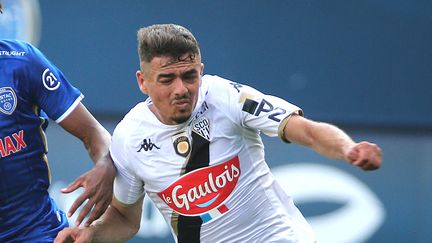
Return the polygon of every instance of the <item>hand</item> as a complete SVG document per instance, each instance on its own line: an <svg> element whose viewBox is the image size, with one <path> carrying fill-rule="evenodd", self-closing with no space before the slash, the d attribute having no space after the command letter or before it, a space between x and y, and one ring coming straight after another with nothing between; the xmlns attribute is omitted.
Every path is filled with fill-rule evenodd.
<svg viewBox="0 0 432 243"><path fill-rule="evenodd" d="M364 170L373 170L377 169L381 166L382 160L382 152L380 148L375 144L367 142L361 142L356 144L348 150L346 156L346 160L352 164L361 168Z"/></svg>
<svg viewBox="0 0 432 243"><path fill-rule="evenodd" d="M92 229L92 227L86 227L84 228L66 228L59 232L54 241L54 243L67 243L71 242L78 243L90 243L92 240L94 233Z"/></svg>
<svg viewBox="0 0 432 243"><path fill-rule="evenodd" d="M110 160L108 161L99 161L94 168L79 177L66 188L61 190L62 193L69 193L74 191L80 187L84 187L84 192L75 200L68 212L68 217L74 214L77 209L83 204L86 199L88 199L87 204L82 208L74 225L79 226L87 214L92 210L92 211L88 219L85 223L85 226L89 226L92 222L100 217L105 211L109 205L112 199L113 189L113 183L115 175L115 168Z"/></svg>

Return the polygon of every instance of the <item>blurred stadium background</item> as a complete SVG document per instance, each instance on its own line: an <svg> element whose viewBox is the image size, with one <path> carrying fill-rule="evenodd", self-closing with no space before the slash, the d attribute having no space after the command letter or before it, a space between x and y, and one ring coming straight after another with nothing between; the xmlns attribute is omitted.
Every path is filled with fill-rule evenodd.
<svg viewBox="0 0 432 243"><path fill-rule="evenodd" d="M138 66L136 47L136 32L139 27L156 23L177 23L188 27L195 35L200 43L206 73L219 75L281 97L303 108L307 117L334 123L345 129L357 140L370 140L380 145L384 152L384 164L380 171L365 173L342 162L327 160L300 146L283 144L277 139L264 138L267 160L284 187L291 194L316 231L319 243L396 242L432 242L432 211L430 207L432 178L432 50L432 0L405 1L401 0L364 1L344 0L311 0L233 1L226 0L152 1L137 0L117 1L112 0L94 1L3 0L6 9L0 19L0 37L27 39L39 47L86 96L84 103L112 133L116 124L131 107L145 98L138 90L134 76ZM59 189L93 166L80 142L60 129L55 123L51 122L48 132L50 166L53 176L51 191L58 204L66 211L77 194L61 195ZM130 242L173 242L168 227L150 203L146 201L141 231Z"/></svg>

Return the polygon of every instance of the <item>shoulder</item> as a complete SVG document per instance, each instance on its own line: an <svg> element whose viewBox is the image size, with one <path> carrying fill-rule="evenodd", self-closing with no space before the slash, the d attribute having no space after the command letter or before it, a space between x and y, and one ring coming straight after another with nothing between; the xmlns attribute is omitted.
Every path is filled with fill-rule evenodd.
<svg viewBox="0 0 432 243"><path fill-rule="evenodd" d="M137 105L130 110L118 124L114 130L112 137L110 149L110 153L116 166L122 166L123 168L134 169L137 161L141 161L147 155L145 154L138 153L143 142L147 138L151 137L155 134L166 132L166 130L157 123L150 110L148 107L148 101L138 103Z"/></svg>
<svg viewBox="0 0 432 243"><path fill-rule="evenodd" d="M128 112L118 124L114 130L112 138L112 142L123 147L124 148L130 145L135 146L141 142L143 137L145 137L155 132L159 131L164 128L159 126L160 124L148 107L149 98L148 100L139 103Z"/></svg>
<svg viewBox="0 0 432 243"><path fill-rule="evenodd" d="M142 116L142 112L144 109L145 104L144 102L140 102L128 112L118 124L114 130L113 137L113 139L119 139L124 140L134 133L140 126L144 119L140 119L140 113Z"/></svg>
<svg viewBox="0 0 432 243"><path fill-rule="evenodd" d="M217 102L224 103L229 102L234 99L237 93L237 83L228 79L223 78L219 76L213 75L204 75L202 79L201 92L205 93L206 99L209 100L213 100Z"/></svg>
<svg viewBox="0 0 432 243"><path fill-rule="evenodd" d="M0 58L5 58L18 60L25 61L29 61L33 62L34 59L43 59L45 58L42 52L36 47L30 43L25 41L20 40L8 39L3 39L1 40L0 41Z"/></svg>
<svg viewBox="0 0 432 243"><path fill-rule="evenodd" d="M262 93L255 89L247 85L234 81L217 76L209 75L204 75L203 78L203 85L207 90L206 99L217 103L218 106L224 104L228 105L233 108L237 109L244 103L245 99L252 97L258 97L262 96Z"/></svg>
<svg viewBox="0 0 432 243"><path fill-rule="evenodd" d="M142 123L144 119L140 119L139 114L143 115L142 112L144 103L142 102L131 109L116 126L112 135L110 151L112 157L116 164L121 163L127 163L128 160L126 158L128 153L131 149L136 147L134 145L138 143L141 136L140 134L146 131L146 129L141 129Z"/></svg>
<svg viewBox="0 0 432 243"><path fill-rule="evenodd" d="M9 48L10 50L15 49L19 49L23 50L28 48L28 46L32 46L30 43L25 41L12 39L2 39L1 38L0 43L3 49L4 48Z"/></svg>
<svg viewBox="0 0 432 243"><path fill-rule="evenodd" d="M202 77L202 84L203 88L205 88L215 90L222 90L232 88L232 87L235 82L232 81L222 77L215 75L209 75L207 74Z"/></svg>
<svg viewBox="0 0 432 243"><path fill-rule="evenodd" d="M30 54L34 52L34 51L38 49L30 43L25 41L12 39L3 39L1 40L0 41L1 51L5 51L10 52L9 55L14 55L18 52L24 52L24 54ZM2 52L4 53L2 54L8 54L6 53Z"/></svg>

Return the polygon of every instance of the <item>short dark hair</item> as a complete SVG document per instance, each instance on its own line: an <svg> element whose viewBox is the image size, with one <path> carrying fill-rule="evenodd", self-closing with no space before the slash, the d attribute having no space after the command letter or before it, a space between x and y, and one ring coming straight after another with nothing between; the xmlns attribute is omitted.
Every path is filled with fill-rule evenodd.
<svg viewBox="0 0 432 243"><path fill-rule="evenodd" d="M186 58L194 59L196 57L200 57L200 49L197 41L191 32L187 29L185 27L174 24L156 24L158 25L153 25L139 29L137 36L138 38L138 51L140 62L145 62L150 63L154 57L166 56L171 58L175 61L183 59L185 54L190 54Z"/></svg>

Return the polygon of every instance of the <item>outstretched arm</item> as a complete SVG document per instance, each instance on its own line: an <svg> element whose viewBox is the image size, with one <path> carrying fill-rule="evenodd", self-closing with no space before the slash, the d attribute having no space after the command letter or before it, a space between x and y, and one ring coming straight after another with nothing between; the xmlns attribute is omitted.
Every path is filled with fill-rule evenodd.
<svg viewBox="0 0 432 243"><path fill-rule="evenodd" d="M365 170L372 170L377 169L380 167L382 160L382 153L380 148L375 144L363 141L358 143L354 142L345 132L333 125L327 123L317 122L310 120L298 115L292 115L286 119L288 119L283 131L283 136L286 140L309 147L322 155L332 159L344 160Z"/></svg>
<svg viewBox="0 0 432 243"><path fill-rule="evenodd" d="M109 133L91 114L81 102L60 124L64 129L80 139L83 143L95 165L91 170L80 176L66 188L61 190L64 193L70 193L80 187L84 187L84 191L75 201L68 212L68 216L74 214L78 207L83 204L87 198L88 201L81 211L75 225L79 225L87 214L92 211L86 223L88 225L101 216L111 202L113 188L113 181L116 173L115 168L109 154L109 148L111 137Z"/></svg>
<svg viewBox="0 0 432 243"><path fill-rule="evenodd" d="M124 205L113 197L111 204L100 219L94 222L88 227L78 227L66 228L59 232L54 242L54 243L71 242L79 243L90 242L125 242L136 234L139 230L142 211L142 206L144 197L142 197L135 203L131 205Z"/></svg>

